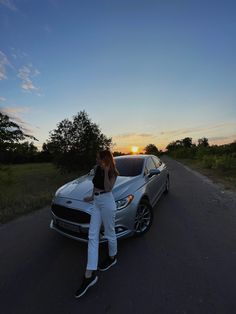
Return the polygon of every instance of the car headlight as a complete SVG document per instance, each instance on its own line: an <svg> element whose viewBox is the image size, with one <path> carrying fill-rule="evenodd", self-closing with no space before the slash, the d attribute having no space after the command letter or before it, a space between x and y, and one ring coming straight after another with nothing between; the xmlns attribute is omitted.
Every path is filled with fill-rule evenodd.
<svg viewBox="0 0 236 314"><path fill-rule="evenodd" d="M128 196L120 200L117 200L116 202L117 210L120 210L126 207L130 204L134 197L133 195L128 195Z"/></svg>

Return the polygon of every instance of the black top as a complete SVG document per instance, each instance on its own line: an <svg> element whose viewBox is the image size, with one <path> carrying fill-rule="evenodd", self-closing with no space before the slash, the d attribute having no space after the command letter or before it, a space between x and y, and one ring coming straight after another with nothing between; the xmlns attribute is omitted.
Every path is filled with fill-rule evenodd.
<svg viewBox="0 0 236 314"><path fill-rule="evenodd" d="M102 166L97 165L95 172L95 173L94 177L92 181L94 185L94 187L99 189L101 190L105 190L104 185L104 175L105 177L104 170L100 167Z"/></svg>
<svg viewBox="0 0 236 314"><path fill-rule="evenodd" d="M99 189L104 190L104 170L98 165L96 168L94 177L92 181L94 185L94 187Z"/></svg>

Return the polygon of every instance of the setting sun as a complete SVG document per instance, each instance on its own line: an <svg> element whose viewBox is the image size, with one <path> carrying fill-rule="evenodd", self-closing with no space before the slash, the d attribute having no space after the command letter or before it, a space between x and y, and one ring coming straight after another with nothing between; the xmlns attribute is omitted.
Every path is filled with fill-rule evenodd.
<svg viewBox="0 0 236 314"><path fill-rule="evenodd" d="M139 147L137 146L132 146L131 148L131 152L135 154L136 153L138 153L139 149Z"/></svg>

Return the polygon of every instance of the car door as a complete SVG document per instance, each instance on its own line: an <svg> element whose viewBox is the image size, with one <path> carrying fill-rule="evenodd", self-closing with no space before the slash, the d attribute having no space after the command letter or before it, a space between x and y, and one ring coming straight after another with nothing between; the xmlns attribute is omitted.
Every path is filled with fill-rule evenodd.
<svg viewBox="0 0 236 314"><path fill-rule="evenodd" d="M149 177L150 170L155 169L156 169L156 166L152 158L150 157L147 158L145 168L145 173L146 187L149 198L151 205L154 205L161 191L161 184L159 179L159 175L154 175L151 177Z"/></svg>
<svg viewBox="0 0 236 314"><path fill-rule="evenodd" d="M155 164L156 168L160 170L159 178L161 186L162 186L162 192L165 188L167 175L167 170L165 165L158 157L154 156L152 156L152 158Z"/></svg>

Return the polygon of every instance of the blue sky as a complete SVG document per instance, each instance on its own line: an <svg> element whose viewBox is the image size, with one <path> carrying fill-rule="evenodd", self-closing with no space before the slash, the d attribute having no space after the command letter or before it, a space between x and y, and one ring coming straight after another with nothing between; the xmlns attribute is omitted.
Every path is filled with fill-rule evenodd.
<svg viewBox="0 0 236 314"><path fill-rule="evenodd" d="M79 110L85 110L94 123L98 123L102 131L116 143L115 150L129 151L131 145L143 147L151 142L162 150L169 142L189 136L195 141L203 136L208 137L211 144L229 143L236 139L236 1L199 1L183 0L157 1L102 0L98 1L32 0L0 0L0 104L1 110L13 117L39 140L36 144L39 148L49 137L49 131L54 129L57 123L66 118L71 119Z"/></svg>

